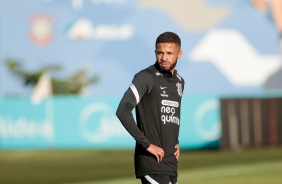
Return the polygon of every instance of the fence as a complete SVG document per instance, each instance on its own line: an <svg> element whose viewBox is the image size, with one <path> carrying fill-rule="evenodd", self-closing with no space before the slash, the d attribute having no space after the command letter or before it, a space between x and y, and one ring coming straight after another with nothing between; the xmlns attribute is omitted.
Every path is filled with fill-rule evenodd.
<svg viewBox="0 0 282 184"><path fill-rule="evenodd" d="M268 145L275 145L282 144L282 97L266 97L264 98L229 98L221 99L221 111L222 129L221 144L221 148L226 149L238 149L246 147L258 147Z"/></svg>

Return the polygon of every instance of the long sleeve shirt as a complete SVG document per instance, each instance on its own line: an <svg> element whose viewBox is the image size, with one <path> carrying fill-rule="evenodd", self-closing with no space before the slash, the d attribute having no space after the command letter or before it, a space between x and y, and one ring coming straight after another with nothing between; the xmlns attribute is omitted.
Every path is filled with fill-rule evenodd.
<svg viewBox="0 0 282 184"><path fill-rule="evenodd" d="M118 107L116 114L125 128L136 141L135 156L135 169L136 177L140 177L149 174L167 174L177 176L177 160L174 155L175 149L175 145L178 144L178 139L180 123L180 112L181 100L184 87L184 81L176 70L172 76L170 72L161 72L157 63L141 71L135 75L131 85L125 93ZM155 157L146 150L151 144L156 145L164 149L165 154L162 162L158 163ZM136 122L132 112L135 107L136 113Z"/></svg>

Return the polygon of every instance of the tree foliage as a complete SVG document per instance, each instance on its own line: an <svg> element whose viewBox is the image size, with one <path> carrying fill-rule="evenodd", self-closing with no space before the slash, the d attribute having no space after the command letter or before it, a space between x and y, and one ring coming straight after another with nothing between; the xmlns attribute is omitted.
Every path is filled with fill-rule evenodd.
<svg viewBox="0 0 282 184"><path fill-rule="evenodd" d="M99 80L99 76L93 76L89 77L86 70L82 69L80 69L73 73L69 76L65 78L61 78L57 77L56 76L55 74L61 71L62 67L59 65L52 65L44 66L40 68L36 71L28 71L23 67L22 62L12 59L8 59L5 61L5 65L12 74L16 76L21 80L22 80L24 85L34 87L43 73L47 72L47 73L51 74L52 78L52 91L54 95L59 94L81 94L86 87L90 85L95 84Z"/></svg>

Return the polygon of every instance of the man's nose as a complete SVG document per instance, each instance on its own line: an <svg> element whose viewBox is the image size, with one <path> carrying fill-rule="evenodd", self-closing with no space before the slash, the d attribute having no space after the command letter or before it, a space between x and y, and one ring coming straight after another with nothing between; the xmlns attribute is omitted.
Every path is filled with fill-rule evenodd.
<svg viewBox="0 0 282 184"><path fill-rule="evenodd" d="M163 54L161 59L166 60L167 56L167 54L163 53L165 54Z"/></svg>

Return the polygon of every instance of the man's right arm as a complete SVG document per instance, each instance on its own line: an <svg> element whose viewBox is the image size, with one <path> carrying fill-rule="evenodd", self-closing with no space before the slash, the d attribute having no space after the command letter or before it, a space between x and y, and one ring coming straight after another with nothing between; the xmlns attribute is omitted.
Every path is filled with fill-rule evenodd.
<svg viewBox="0 0 282 184"><path fill-rule="evenodd" d="M117 109L116 114L119 119L125 128L136 141L145 149L147 149L150 145L150 143L142 131L138 128L132 113L132 111L143 97L145 93L147 93L150 89L152 85L152 81L153 81L150 74L146 73L136 74L135 76L132 82L132 83L125 93Z"/></svg>
<svg viewBox="0 0 282 184"><path fill-rule="evenodd" d="M133 108L136 106L135 102L135 98L133 93L130 88L125 92L125 93L120 103L116 112L116 114L119 119L125 128L136 141L143 146L143 148L147 149L150 145L150 143L147 139L144 134L137 126L132 113Z"/></svg>
<svg viewBox="0 0 282 184"><path fill-rule="evenodd" d="M145 136L143 132L138 128L135 121L133 117L132 111L142 98L143 98L144 94L148 93L151 91L153 84L153 78L151 74L147 73L141 73L143 74L136 75L134 78L132 83L128 89L125 93L118 107L116 114L125 128L137 142L138 143L142 145L142 147L152 154L156 157L158 163L161 162L164 156L164 150L161 148L153 144L151 144Z"/></svg>

